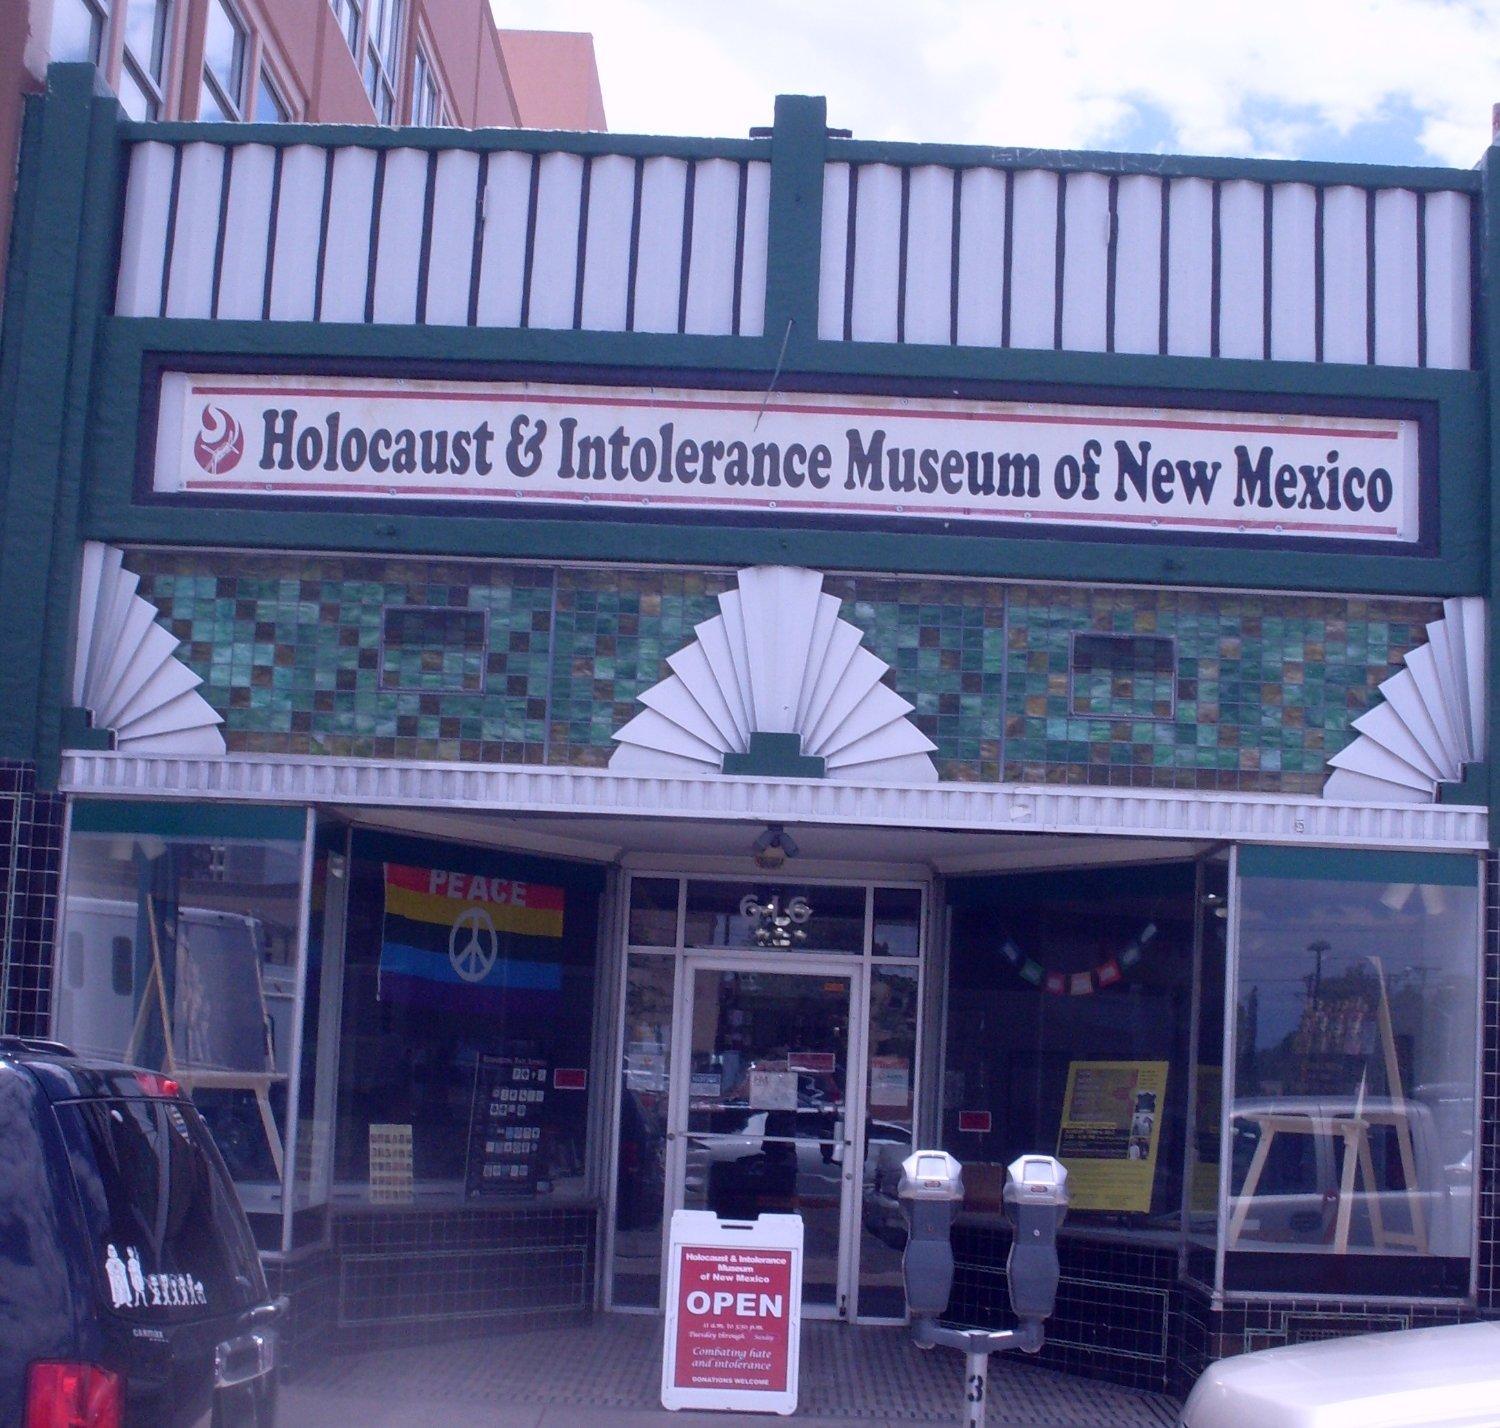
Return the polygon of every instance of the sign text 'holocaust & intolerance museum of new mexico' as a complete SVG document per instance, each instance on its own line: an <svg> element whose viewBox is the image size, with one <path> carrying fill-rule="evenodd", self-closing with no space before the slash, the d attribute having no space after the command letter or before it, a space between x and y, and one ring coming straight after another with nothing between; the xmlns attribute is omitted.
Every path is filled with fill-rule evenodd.
<svg viewBox="0 0 1500 1428"><path fill-rule="evenodd" d="M705 512L750 511L871 518L1009 522L1395 542L1418 540L1418 425L1408 419L993 402L935 398L733 392L369 378L167 373L162 378L153 472L156 493L182 495L560 503Z"/></svg>

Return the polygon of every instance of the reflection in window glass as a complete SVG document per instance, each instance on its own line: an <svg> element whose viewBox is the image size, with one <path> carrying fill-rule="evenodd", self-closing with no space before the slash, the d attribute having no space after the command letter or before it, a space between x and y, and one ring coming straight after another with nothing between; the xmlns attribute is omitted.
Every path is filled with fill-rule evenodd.
<svg viewBox="0 0 1500 1428"><path fill-rule="evenodd" d="M922 896L920 889L876 887L873 894L874 916L872 951L874 956L918 957L920 948Z"/></svg>
<svg viewBox="0 0 1500 1428"><path fill-rule="evenodd" d="M288 1134L287 1101L297 977L297 943L302 847L301 841L199 840L79 832L71 839L63 915L63 955L78 962L64 970L56 1012L56 1033L76 1049L166 1071L181 1083L207 1120L258 1232L279 1249L280 1189Z"/></svg>
<svg viewBox="0 0 1500 1428"><path fill-rule="evenodd" d="M102 39L108 20L108 7L93 0L54 0L52 31L49 55L52 62L79 61L98 63L101 56Z"/></svg>
<svg viewBox="0 0 1500 1428"><path fill-rule="evenodd" d="M393 124L396 116L395 95L403 16L402 0L371 0L366 40L365 75L366 87L379 124Z"/></svg>
<svg viewBox="0 0 1500 1428"><path fill-rule="evenodd" d="M1069 1226L1108 1225L1135 1231L1176 1230L1181 1218L1191 1014L1196 867L1187 862L1153 866L1074 870L955 880L948 887L952 916L943 1118L943 1145L963 1161L970 1206L998 1214L1005 1166L1023 1152L1057 1153L1070 1172Z"/></svg>
<svg viewBox="0 0 1500 1428"><path fill-rule="evenodd" d="M676 945L679 892L679 883L677 879L634 878L631 883L628 941L634 946L672 947Z"/></svg>
<svg viewBox="0 0 1500 1428"><path fill-rule="evenodd" d="M587 1120L586 1070L590 1059L600 876L598 870L466 846L356 833L349 867L335 1158L335 1197L350 1204L495 1202L491 1196L560 1198L584 1193Z"/></svg>
<svg viewBox="0 0 1500 1428"><path fill-rule="evenodd" d="M632 956L628 962L625 991L623 1079L618 1148L612 1302L618 1306L657 1307L659 1303L668 1115L669 1069L673 1011L674 958Z"/></svg>
<svg viewBox="0 0 1500 1428"><path fill-rule="evenodd" d="M901 1262L905 1241L905 1221L897 1194L903 1160L911 1154L915 1107L916 1037L918 1018L918 974L916 966L874 965L871 973L865 1156L861 1192L861 1237L858 1312L863 1317L902 1319L906 1311Z"/></svg>
<svg viewBox="0 0 1500 1428"><path fill-rule="evenodd" d="M155 119L160 117L163 103L166 54L170 15L170 0L130 0L125 12L125 26L120 98L133 119Z"/></svg>
<svg viewBox="0 0 1500 1428"><path fill-rule="evenodd" d="M247 38L245 28L223 0L209 0L205 30L203 86L200 102L200 118L239 120L243 117L244 93L246 85L246 60Z"/></svg>
<svg viewBox="0 0 1500 1428"><path fill-rule="evenodd" d="M255 102L255 121L263 123L285 123L291 119L290 109L281 97L277 85L267 69L263 65L260 70Z"/></svg>
<svg viewBox="0 0 1500 1428"><path fill-rule="evenodd" d="M1224 1036L1224 1002L1228 932L1228 868L1227 853L1204 860L1200 867L1198 918L1199 932L1198 1044L1194 1088L1194 1122L1188 1139L1187 1210L1190 1233L1186 1264L1188 1275L1211 1288L1214 1279L1220 1179Z"/></svg>
<svg viewBox="0 0 1500 1428"><path fill-rule="evenodd" d="M415 47L411 103L411 124L426 126L438 126L446 123L446 113L435 70L424 48L419 44Z"/></svg>
<svg viewBox="0 0 1500 1428"><path fill-rule="evenodd" d="M689 881L687 892L685 938L688 947L778 951L863 953L866 892L864 887L745 881L741 882Z"/></svg>
<svg viewBox="0 0 1500 1428"><path fill-rule="evenodd" d="M1476 863L1468 858L1296 854L1246 848L1241 855L1234 1081L1231 1109L1231 1195L1225 1286L1335 1292L1466 1294L1474 1212L1478 903Z"/></svg>

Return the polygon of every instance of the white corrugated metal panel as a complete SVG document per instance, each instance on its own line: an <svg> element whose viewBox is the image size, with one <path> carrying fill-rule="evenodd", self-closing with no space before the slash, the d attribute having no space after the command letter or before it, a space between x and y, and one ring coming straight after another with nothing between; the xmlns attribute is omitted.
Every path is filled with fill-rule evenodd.
<svg viewBox="0 0 1500 1428"><path fill-rule="evenodd" d="M764 326L770 164L749 160L440 150L142 142L130 154L115 307L124 316L541 327L758 335Z"/></svg>
<svg viewBox="0 0 1500 1428"><path fill-rule="evenodd" d="M839 162L825 166L819 330L823 338L1034 348L1357 364L1467 366L1471 324L1470 201L1464 193L1371 189L1354 185L983 167L950 171L958 193L941 182L939 167Z"/></svg>
<svg viewBox="0 0 1500 1428"><path fill-rule="evenodd" d="M1082 173L1069 175L1066 183L1061 346L1068 350L1103 351L1107 349L1109 306L1110 180L1101 175Z"/></svg>
<svg viewBox="0 0 1500 1428"><path fill-rule="evenodd" d="M63 754L61 790L80 795L174 798L608 814L837 825L1225 839L1296 845L1483 850L1488 844L1488 816L1483 807L1390 801L1380 803L1253 795L991 784L866 784L840 781L633 774L619 770L270 756L178 757L76 751Z"/></svg>
<svg viewBox="0 0 1500 1428"><path fill-rule="evenodd" d="M1114 347L1117 352L1154 354L1161 349L1162 211L1163 182L1157 178L1141 175L1121 176L1116 196L1116 258Z"/></svg>

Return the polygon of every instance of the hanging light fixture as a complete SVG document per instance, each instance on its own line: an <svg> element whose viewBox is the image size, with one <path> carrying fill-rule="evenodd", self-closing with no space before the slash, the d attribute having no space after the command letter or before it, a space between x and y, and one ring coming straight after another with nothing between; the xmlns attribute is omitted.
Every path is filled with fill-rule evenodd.
<svg viewBox="0 0 1500 1428"><path fill-rule="evenodd" d="M767 871L776 871L783 867L788 859L796 857L800 850L794 839L787 833L781 824L769 824L752 845L752 854L757 867Z"/></svg>

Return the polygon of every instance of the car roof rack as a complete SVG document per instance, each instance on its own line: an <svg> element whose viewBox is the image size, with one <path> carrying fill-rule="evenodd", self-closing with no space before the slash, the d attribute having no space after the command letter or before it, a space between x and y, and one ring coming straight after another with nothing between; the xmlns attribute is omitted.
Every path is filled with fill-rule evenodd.
<svg viewBox="0 0 1500 1428"><path fill-rule="evenodd" d="M0 1051L11 1050L21 1050L71 1056L76 1054L70 1046L58 1041L47 1039L4 1034L0 1036Z"/></svg>

